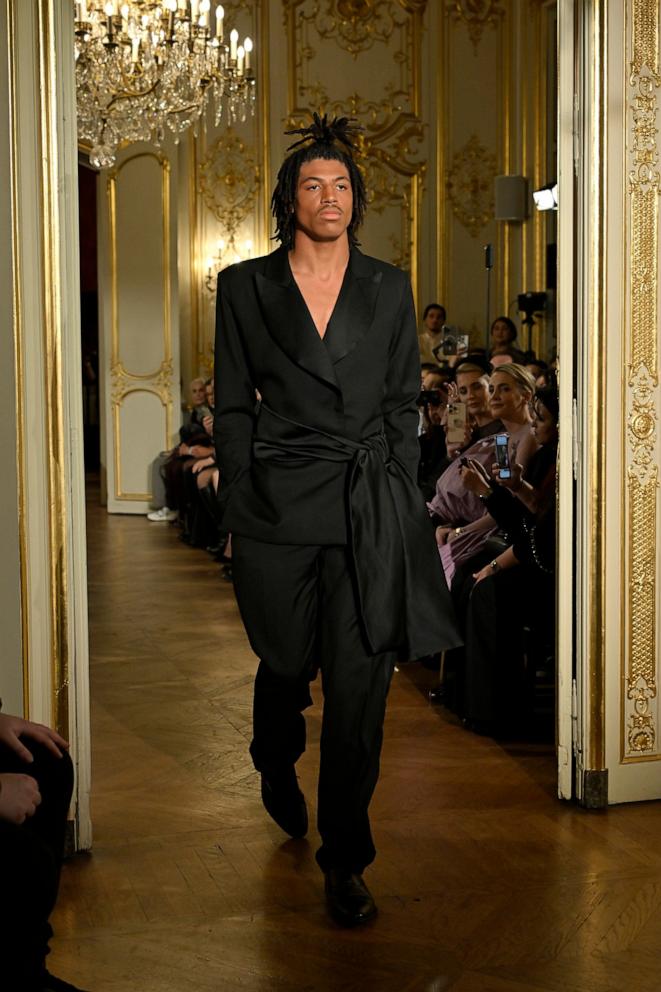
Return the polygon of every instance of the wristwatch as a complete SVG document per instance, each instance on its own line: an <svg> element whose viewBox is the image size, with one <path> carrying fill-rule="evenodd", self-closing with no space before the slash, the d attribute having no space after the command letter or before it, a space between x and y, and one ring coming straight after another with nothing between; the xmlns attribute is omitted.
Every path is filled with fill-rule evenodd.
<svg viewBox="0 0 661 992"><path fill-rule="evenodd" d="M497 559L491 560L490 567L494 573L495 572L500 568L498 561L497 560Z"/></svg>

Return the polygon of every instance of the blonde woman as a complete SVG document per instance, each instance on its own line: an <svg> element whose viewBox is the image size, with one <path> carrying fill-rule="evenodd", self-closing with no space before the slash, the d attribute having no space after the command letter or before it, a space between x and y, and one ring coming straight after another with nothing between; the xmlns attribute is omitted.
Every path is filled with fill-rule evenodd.
<svg viewBox="0 0 661 992"><path fill-rule="evenodd" d="M448 584L452 583L457 566L472 557L481 550L487 538L497 530L497 525L485 508L480 498L465 487L462 477L462 469L467 459L474 459L490 470L495 459L494 436L490 436L475 443L453 462L438 480L436 493L429 506L437 523L436 536ZM492 418L501 420L508 438L509 463L521 465L524 472L530 458L538 446L533 432L530 405L535 389L534 379L523 366L513 363L499 367L491 376L489 382L489 407Z"/></svg>

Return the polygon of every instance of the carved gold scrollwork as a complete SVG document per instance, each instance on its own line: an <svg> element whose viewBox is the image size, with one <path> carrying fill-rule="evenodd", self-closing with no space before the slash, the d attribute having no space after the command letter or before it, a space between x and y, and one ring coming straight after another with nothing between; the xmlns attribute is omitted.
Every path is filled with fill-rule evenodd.
<svg viewBox="0 0 661 992"><path fill-rule="evenodd" d="M230 127L211 145L199 168L199 191L206 206L219 222L230 237L255 209L261 182L260 169L254 147L242 138Z"/></svg>
<svg viewBox="0 0 661 992"><path fill-rule="evenodd" d="M657 588L657 504L658 496L657 413L658 392L657 299L659 234L658 221L661 184L658 149L659 113L657 93L661 80L659 73L659 5L634 0L633 6L630 117L631 125L628 185L631 231L630 275L630 356L627 405L628 577L628 651L624 708L626 736L623 746L625 761L653 755L657 748L654 702L657 696L656 658Z"/></svg>
<svg viewBox="0 0 661 992"><path fill-rule="evenodd" d="M420 204L427 164L418 157L418 145L425 134L421 118L420 58L424 11L428 0L283 0L289 44L289 100L287 126L295 128L308 121L309 108L335 115L357 117L366 129L357 141L357 162L366 179L371 216L380 215L372 224L379 232L381 245L391 245L390 261L410 271L415 293L417 283ZM374 79L373 87L365 85L345 95L338 86L345 78L355 87L355 78ZM387 53L376 62L370 50L378 46ZM360 57L359 76L349 66Z"/></svg>
<svg viewBox="0 0 661 992"><path fill-rule="evenodd" d="M496 158L480 142L474 134L464 146L453 156L451 168L448 172L446 182L447 195L453 212L461 224L468 230L472 237L476 237L485 225L494 218L493 180L496 173Z"/></svg>
<svg viewBox="0 0 661 992"><path fill-rule="evenodd" d="M476 53L484 31L486 27L495 28L500 20L504 17L505 11L498 0L447 0L447 10L454 20L466 24L470 40Z"/></svg>
<svg viewBox="0 0 661 992"><path fill-rule="evenodd" d="M656 696L656 687L647 683L644 678L639 677L633 685L629 685L627 694L629 699L633 701L634 712L629 716L628 727L628 745L631 752L639 754L649 753L655 749L656 741L656 733L653 719L650 709L650 700Z"/></svg>
<svg viewBox="0 0 661 992"><path fill-rule="evenodd" d="M372 47L375 42L388 42L398 22L397 14L403 10L413 12L424 10L425 1L399 3L394 0L326 0L316 4L309 14L300 14L303 18L309 20L317 35L323 39L333 39L339 47L350 53L355 59L360 53Z"/></svg>
<svg viewBox="0 0 661 992"><path fill-rule="evenodd" d="M126 395L137 390L142 390L156 394L165 408L172 403L172 386L174 371L172 359L163 361L159 367L154 373L143 375L129 373L123 366L121 362L114 363L111 368L111 398L113 406L120 406Z"/></svg>

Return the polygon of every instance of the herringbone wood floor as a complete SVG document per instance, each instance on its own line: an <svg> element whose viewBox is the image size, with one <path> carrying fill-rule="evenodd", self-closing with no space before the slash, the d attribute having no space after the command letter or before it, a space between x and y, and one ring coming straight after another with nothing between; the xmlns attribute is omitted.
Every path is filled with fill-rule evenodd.
<svg viewBox="0 0 661 992"><path fill-rule="evenodd" d="M436 992L654 992L661 989L661 803L587 813L555 799L553 753L539 744L504 747L465 732L449 715L428 705L424 692L432 674L411 666L396 675L390 700L381 778L372 807L378 858L366 876L380 906L380 918L367 930L343 932L328 921L323 908L321 879L313 857L316 840L288 842L261 809L257 779L249 760L251 681L255 663L245 639L230 587L206 555L180 544L172 527L135 518L109 517L91 501L89 523L94 851L74 859L64 870L50 969L90 989L106 992ZM318 703L308 716L310 747L299 764L301 783L313 807L320 714Z"/></svg>

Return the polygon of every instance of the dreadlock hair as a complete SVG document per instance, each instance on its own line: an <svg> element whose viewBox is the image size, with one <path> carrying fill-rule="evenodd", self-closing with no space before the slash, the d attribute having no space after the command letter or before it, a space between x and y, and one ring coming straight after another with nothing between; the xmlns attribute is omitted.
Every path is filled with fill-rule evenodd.
<svg viewBox="0 0 661 992"><path fill-rule="evenodd" d="M276 231L274 238L287 248L293 247L295 230L295 208L297 188L301 166L314 159L335 160L341 163L347 171L351 186L353 198L352 216L347 232L351 247L359 244L355 233L363 221L367 204L367 196L363 178L353 158L354 143L352 136L363 129L348 118L335 118L330 122L326 113L322 118L314 112L312 124L307 127L291 130L286 134L302 134L301 138L288 148L289 155L285 159L279 170L271 202L272 213L276 221Z"/></svg>

